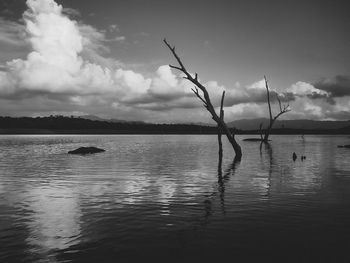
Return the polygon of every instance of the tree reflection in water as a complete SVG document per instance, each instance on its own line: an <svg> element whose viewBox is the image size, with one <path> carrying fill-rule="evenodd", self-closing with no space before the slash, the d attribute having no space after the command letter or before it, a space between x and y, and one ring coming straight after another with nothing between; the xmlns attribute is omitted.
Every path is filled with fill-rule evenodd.
<svg viewBox="0 0 350 263"><path fill-rule="evenodd" d="M266 162L268 165L268 167L267 188L266 196L269 197L270 195L271 181L274 163L273 157L273 153L272 144L271 146L268 142L263 143L263 141L260 145L260 160L263 164L264 163L263 154L263 149L261 148L264 148L264 152L266 153L268 157L268 161Z"/></svg>
<svg viewBox="0 0 350 263"><path fill-rule="evenodd" d="M206 199L204 201L204 206L205 214L204 219L204 224L207 224L209 219L213 212L213 202L215 197L218 196L220 200L220 204L223 215L227 214L226 213L225 204L225 189L231 177L234 176L237 169L239 167L240 161L238 158L235 158L231 164L227 166L224 171L222 167L223 162L222 155L219 155L217 174L217 183L213 192L206 195ZM263 195L268 198L270 197L271 183L274 164L273 151L272 145L268 143L261 143L259 148L260 150L260 157L261 167L266 167L267 175L266 194Z"/></svg>
<svg viewBox="0 0 350 263"><path fill-rule="evenodd" d="M226 212L225 207L225 186L228 182L231 176L233 176L240 162L240 158L234 158L233 162L226 168L224 172L223 173L222 164L222 155L219 155L218 168L218 174L217 172L218 180L215 189L212 193L205 196L206 198L204 202L205 215L204 218L204 224L207 224L209 218L212 214L212 199L219 194L221 208L222 212L225 216Z"/></svg>

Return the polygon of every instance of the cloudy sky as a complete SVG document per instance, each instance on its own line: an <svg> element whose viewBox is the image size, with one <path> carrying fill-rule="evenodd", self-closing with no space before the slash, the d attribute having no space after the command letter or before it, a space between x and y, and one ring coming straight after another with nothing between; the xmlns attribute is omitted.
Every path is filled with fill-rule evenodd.
<svg viewBox="0 0 350 263"><path fill-rule="evenodd" d="M248 0L218 0L214 1L192 0L101 0L97 1L73 0L0 0L0 116L39 116L55 114L70 115L92 114L100 117L155 122L210 122L210 117L196 97L190 92L193 86L167 65L176 63L161 39L165 37L176 49L189 71L198 73L201 81L209 90L214 103L218 104L222 90L226 90L225 115L227 121L245 118L267 117L267 109L263 77L267 75L275 99L278 94L284 103L289 103L292 111L282 117L289 119L350 120L350 18L346 1ZM278 107L274 100L273 110L277 113Z"/></svg>

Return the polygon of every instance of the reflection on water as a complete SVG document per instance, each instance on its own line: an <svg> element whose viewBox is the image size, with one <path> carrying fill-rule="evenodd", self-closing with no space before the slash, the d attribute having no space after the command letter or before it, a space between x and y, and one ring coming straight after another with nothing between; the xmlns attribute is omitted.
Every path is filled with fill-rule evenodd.
<svg viewBox="0 0 350 263"><path fill-rule="evenodd" d="M206 195L206 198L204 202L205 204L205 223L207 223L209 218L212 214L212 200L216 197L218 192L220 201L222 213L225 215L226 214L225 205L225 184L227 184L230 178L230 176L234 176L235 171L241 160L235 158L231 164L230 163L223 174L222 163L222 155L219 155L217 180L217 184L214 191L211 193Z"/></svg>
<svg viewBox="0 0 350 263"><path fill-rule="evenodd" d="M80 227L79 222L81 214L77 198L70 189L51 188L41 187L30 189L22 198L25 200L26 210L30 211L27 216L26 222L30 233L26 241L28 242L28 247L34 248L34 253L36 249L46 252L52 250L69 248L68 247L77 243L76 237L80 235Z"/></svg>
<svg viewBox="0 0 350 263"><path fill-rule="evenodd" d="M168 257L166 261L215 260L229 256L241 261L310 262L350 262L346 252L350 247L350 161L349 149L339 149L335 145L346 144L347 137L338 136L275 136L269 145L243 141L244 156L240 162L232 160L233 151L224 139L224 159L217 160L217 136L76 136L0 136L0 262L113 262L118 261L127 262ZM75 148L90 145L105 148L106 152L94 155L72 156L65 153ZM292 152L297 152L298 159L293 163ZM305 161L300 160L301 155L307 156Z"/></svg>

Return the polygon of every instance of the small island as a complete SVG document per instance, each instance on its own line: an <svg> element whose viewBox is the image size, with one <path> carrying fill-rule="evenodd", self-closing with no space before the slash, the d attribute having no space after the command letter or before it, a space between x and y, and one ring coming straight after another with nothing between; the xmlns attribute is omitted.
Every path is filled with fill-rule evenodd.
<svg viewBox="0 0 350 263"><path fill-rule="evenodd" d="M106 150L95 147L81 147L77 149L72 151L69 151L68 154L79 154L83 155L88 154L92 154L96 153L105 152L105 151Z"/></svg>

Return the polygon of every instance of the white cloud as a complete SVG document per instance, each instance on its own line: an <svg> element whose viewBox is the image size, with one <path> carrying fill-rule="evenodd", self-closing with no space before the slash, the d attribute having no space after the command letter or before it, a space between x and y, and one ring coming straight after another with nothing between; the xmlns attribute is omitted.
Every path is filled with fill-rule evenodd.
<svg viewBox="0 0 350 263"><path fill-rule="evenodd" d="M113 41L120 42L127 40L126 39L126 37L124 36L118 36L114 38Z"/></svg>
<svg viewBox="0 0 350 263"><path fill-rule="evenodd" d="M157 77L155 77L152 81L152 86L150 87L150 91L152 94L165 96L167 95L171 96L175 94L183 94L183 89L179 86L179 81L176 75L173 74L169 66L165 65L159 67L156 73L157 73Z"/></svg>
<svg viewBox="0 0 350 263"><path fill-rule="evenodd" d="M32 48L26 59L15 59L7 63L7 75L2 74L1 78L8 80L1 85L0 91L9 93L11 83L13 92L17 92L23 90L28 90L57 93L75 93L86 94L93 93L112 92L116 90L116 84L110 69L84 59L81 55L82 51L93 53L97 54L104 47L102 43L104 35L93 27L79 23L71 19L62 13L62 7L52 0L27 0L28 9L23 16L27 38Z"/></svg>
<svg viewBox="0 0 350 263"><path fill-rule="evenodd" d="M285 91L290 92L291 92L300 96L305 96L314 93L322 95L327 95L328 93L324 91L317 89L312 85L308 83L300 81L294 84Z"/></svg>
<svg viewBox="0 0 350 263"><path fill-rule="evenodd" d="M109 27L109 31L112 32L119 32L120 30L118 25L116 24L111 24Z"/></svg>
<svg viewBox="0 0 350 263"><path fill-rule="evenodd" d="M106 41L105 33L102 31L100 31L93 27L92 26L81 23L77 23L76 25L77 25L79 32L82 38L82 42L83 50L84 51L94 52L98 54L105 53L109 52L109 48L103 43Z"/></svg>
<svg viewBox="0 0 350 263"><path fill-rule="evenodd" d="M151 79L145 79L143 75L129 70L118 69L115 74L115 77L124 89L125 94L124 95L129 98L134 96L135 95L139 95L146 94L146 93L149 88L151 83Z"/></svg>

